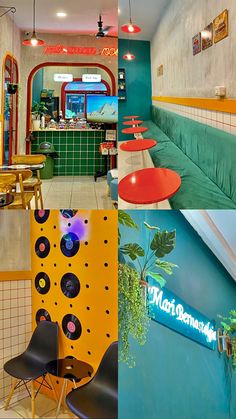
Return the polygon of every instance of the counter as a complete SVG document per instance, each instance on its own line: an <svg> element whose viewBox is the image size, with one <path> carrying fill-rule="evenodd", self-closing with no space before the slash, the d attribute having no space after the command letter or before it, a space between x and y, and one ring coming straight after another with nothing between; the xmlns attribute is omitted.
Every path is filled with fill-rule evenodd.
<svg viewBox="0 0 236 419"><path fill-rule="evenodd" d="M46 129L44 130L34 131L32 136L36 139L31 141L31 152L35 153L39 144L46 141L52 143L59 155L55 160L54 175L57 176L76 175L93 176L95 172L100 170L103 171L105 167L105 158L99 154L99 144L105 140L105 130L85 129L74 129L72 130L68 129L64 130Z"/></svg>

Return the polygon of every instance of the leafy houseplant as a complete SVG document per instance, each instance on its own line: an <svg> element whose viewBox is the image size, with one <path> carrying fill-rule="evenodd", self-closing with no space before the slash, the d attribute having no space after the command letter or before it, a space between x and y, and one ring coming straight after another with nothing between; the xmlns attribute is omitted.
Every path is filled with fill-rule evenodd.
<svg viewBox="0 0 236 419"><path fill-rule="evenodd" d="M33 119L40 120L41 116L47 113L48 108L45 106L45 102L39 102L41 103L35 102L34 101L34 105L32 107L31 111L33 118Z"/></svg>
<svg viewBox="0 0 236 419"><path fill-rule="evenodd" d="M120 346L120 360L124 361L131 367L135 365L135 361L130 351L130 343L129 338L133 337L140 345L144 345L146 341L149 322L148 308L146 302L146 296L148 284L148 277L151 277L161 287L165 286L166 280L160 272L161 270L170 276L173 272L173 268L177 266L173 263L161 260L164 256L168 254L175 248L176 236L176 231L161 231L157 226L150 226L147 222L143 222L148 234L147 246L146 250L137 243L129 243L122 245L119 249L121 254L129 258L133 264L131 267L122 261L119 265L119 320ZM129 215L123 211L119 211L119 223L123 226L137 230L139 228ZM119 243L122 236L119 231Z"/></svg>
<svg viewBox="0 0 236 419"><path fill-rule="evenodd" d="M7 86L7 93L11 94L15 94L17 92L18 88L18 84L16 83L8 83Z"/></svg>
<svg viewBox="0 0 236 419"><path fill-rule="evenodd" d="M224 317L220 315L217 316L221 319L221 325L227 337L228 335L230 342L230 343L232 350L232 357L233 369L236 370L236 310L231 310L229 313L229 317Z"/></svg>

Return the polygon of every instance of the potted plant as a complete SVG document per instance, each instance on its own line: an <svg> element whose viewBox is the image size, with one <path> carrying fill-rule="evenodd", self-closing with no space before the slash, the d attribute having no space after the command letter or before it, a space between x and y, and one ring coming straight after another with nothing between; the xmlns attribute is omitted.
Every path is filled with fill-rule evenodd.
<svg viewBox="0 0 236 419"><path fill-rule="evenodd" d="M140 345L144 345L146 341L149 322L149 318L147 300L148 277L151 277L161 288L167 283L161 272L163 272L168 275L172 275L173 269L178 266L162 259L175 248L176 240L176 231L162 231L156 226L150 226L147 222L143 222L148 234L147 243L145 249L135 242L120 245L119 251L121 256L119 266L119 324L120 346L120 360L124 361L131 367L135 365L135 361L133 356L130 352L130 337L136 339ZM132 229L139 229L128 213L119 210L119 224ZM119 245L122 234L119 230ZM128 258L128 264L125 258Z"/></svg>
<svg viewBox="0 0 236 419"><path fill-rule="evenodd" d="M223 328L225 338L228 347L227 350L228 355L232 356L232 361L233 369L236 370L236 310L231 310L229 313L229 317L224 317L220 315L217 316L221 319L221 325Z"/></svg>
<svg viewBox="0 0 236 419"><path fill-rule="evenodd" d="M45 105L45 102L41 102L39 103L35 101L33 105L31 110L33 126L33 130L36 131L40 129L40 120L42 115L46 114L48 109Z"/></svg>
<svg viewBox="0 0 236 419"><path fill-rule="evenodd" d="M7 93L10 94L16 94L16 93L18 90L18 84L16 83L8 83L7 86Z"/></svg>

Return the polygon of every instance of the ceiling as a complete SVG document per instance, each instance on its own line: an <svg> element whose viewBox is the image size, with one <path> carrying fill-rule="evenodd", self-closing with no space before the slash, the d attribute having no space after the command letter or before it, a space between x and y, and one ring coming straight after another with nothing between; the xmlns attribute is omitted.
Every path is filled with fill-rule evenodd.
<svg viewBox="0 0 236 419"><path fill-rule="evenodd" d="M167 8L170 4L172 0L131 0L132 18L133 23L141 27L142 31L138 34L132 35L131 34L130 39L139 40L151 40L161 19ZM119 0L119 38L126 39L128 38L128 35L121 31L120 28L123 24L127 23L129 19L129 0Z"/></svg>
<svg viewBox="0 0 236 419"><path fill-rule="evenodd" d="M99 13L101 13L103 18L104 26L108 25L113 27L109 34L117 36L118 26L117 4L117 0L71 0L67 1L63 0L36 0L36 20L37 32L52 33L63 33L92 34L97 32L97 22ZM17 10L15 16L15 20L18 27L25 31L32 31L32 18L33 0L0 0L0 5L9 6L15 6ZM63 12L67 13L67 17L63 18L58 18L55 14L59 12Z"/></svg>
<svg viewBox="0 0 236 419"><path fill-rule="evenodd" d="M230 210L211 210L207 211L182 211L183 214L200 236L224 266L236 282L236 233L235 235L236 227L236 211Z"/></svg>

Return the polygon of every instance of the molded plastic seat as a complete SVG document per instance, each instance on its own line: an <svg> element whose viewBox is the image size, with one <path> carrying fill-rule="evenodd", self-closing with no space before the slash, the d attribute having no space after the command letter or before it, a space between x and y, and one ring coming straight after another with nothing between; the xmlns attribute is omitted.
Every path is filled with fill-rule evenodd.
<svg viewBox="0 0 236 419"><path fill-rule="evenodd" d="M104 355L97 372L93 379L90 382L79 388L74 390L67 395L66 400L67 405L71 411L81 419L118 419L118 342L113 342Z"/></svg>
<svg viewBox="0 0 236 419"><path fill-rule="evenodd" d="M28 347L24 353L8 361L4 366L4 370L10 375L21 380L34 380L47 373L45 366L51 360L57 359L58 353L58 327L57 323L42 321L38 325L34 332Z"/></svg>

